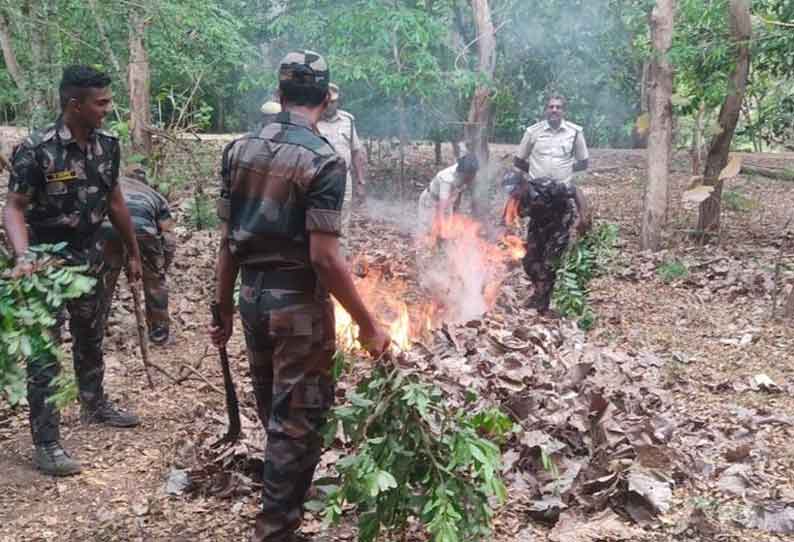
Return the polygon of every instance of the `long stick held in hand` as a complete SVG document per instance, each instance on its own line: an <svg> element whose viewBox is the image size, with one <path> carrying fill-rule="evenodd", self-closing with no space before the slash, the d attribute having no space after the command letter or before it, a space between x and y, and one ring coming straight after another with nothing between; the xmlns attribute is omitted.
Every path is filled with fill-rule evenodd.
<svg viewBox="0 0 794 542"><path fill-rule="evenodd" d="M225 344L218 347L223 376L227 410L229 424L226 435L212 445L214 448L223 444L236 442L240 436L241 430L241 422L239 410L239 404L231 374L228 356ZM213 321L213 325L221 328L223 324L218 303L213 302L211 306Z"/></svg>
<svg viewBox="0 0 794 542"><path fill-rule="evenodd" d="M141 307L139 283L129 282L129 285L132 295L137 326L139 345L148 382L151 389L155 389L150 372L150 367L148 347L148 340L146 336L146 321Z"/></svg>

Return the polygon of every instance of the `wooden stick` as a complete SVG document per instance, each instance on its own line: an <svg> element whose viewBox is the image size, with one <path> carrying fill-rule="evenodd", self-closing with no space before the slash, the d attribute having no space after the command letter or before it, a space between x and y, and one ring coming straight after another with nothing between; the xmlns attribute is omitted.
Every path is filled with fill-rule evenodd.
<svg viewBox="0 0 794 542"><path fill-rule="evenodd" d="M154 390L154 384L149 370L150 364L149 360L148 343L146 335L146 321L141 306L139 284L130 282L128 284L132 295L137 326L138 336L143 363L150 388Z"/></svg>

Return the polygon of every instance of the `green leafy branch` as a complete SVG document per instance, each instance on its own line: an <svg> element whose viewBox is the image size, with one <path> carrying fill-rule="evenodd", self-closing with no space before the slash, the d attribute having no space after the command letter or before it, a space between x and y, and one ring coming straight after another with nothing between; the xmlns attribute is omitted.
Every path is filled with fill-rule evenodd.
<svg viewBox="0 0 794 542"><path fill-rule="evenodd" d="M599 271L604 269L612 255L618 234L618 225L602 222L568 248L562 257L557 270L553 299L556 308L565 317L578 318L580 327L585 330L592 328L595 322L595 316L588 302L588 283Z"/></svg>
<svg viewBox="0 0 794 542"><path fill-rule="evenodd" d="M500 477L501 453L498 445L514 427L512 421L496 408L472 414L449 409L440 390L421 381L418 375L387 366L379 366L348 397L349 404L334 409L326 431L326 443L333 441L340 425L354 451L336 464L342 483L320 484L326 494L324 503L314 503L314 510L321 510L327 523L335 524L339 522L346 507L350 505L358 512L359 541L366 542L375 540L383 533L404 534L410 518L418 520L434 542L455 542L480 539L489 533L493 513L492 504L506 501L506 489Z"/></svg>
<svg viewBox="0 0 794 542"><path fill-rule="evenodd" d="M23 365L26 359L46 356L60 359L62 352L50 332L56 321L56 315L67 300L77 298L91 291L95 284L95 279L81 274L85 267L64 266L53 254L64 248L65 244L32 246L34 272L28 277L13 278L10 273L14 263L5 251L0 250L0 393L6 396L12 405L20 402L25 395L25 375ZM70 381L60 377L56 383L59 391L55 400L56 404L60 404L72 396Z"/></svg>

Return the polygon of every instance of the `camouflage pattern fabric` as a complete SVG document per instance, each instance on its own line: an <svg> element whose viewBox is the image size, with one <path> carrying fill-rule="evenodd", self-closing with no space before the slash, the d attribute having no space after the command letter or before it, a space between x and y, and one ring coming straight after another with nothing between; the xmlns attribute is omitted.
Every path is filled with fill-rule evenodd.
<svg viewBox="0 0 794 542"><path fill-rule="evenodd" d="M259 416L268 434L265 458L262 510L257 516L253 541L278 542L290 540L300 523L303 513L302 505L321 452L320 428L333 401L333 387L330 370L335 344L333 310L327 291L318 280L309 260L309 231L339 235L346 174L345 165L327 141L315 133L309 120L286 111L258 133L245 136L231 143L224 151L221 195L218 205L219 217L227 223L228 241L232 254L242 265L240 307Z"/></svg>
<svg viewBox="0 0 794 542"><path fill-rule="evenodd" d="M56 122L26 138L13 152L12 169L9 181L9 191L30 196L30 204L25 216L31 233L30 244L67 242L67 246L60 254L70 263L91 265L96 271L101 265L101 244L97 233L109 210L109 196L115 188L119 174L120 148L116 138L100 130L92 132L84 152L80 147L60 117Z"/></svg>
<svg viewBox="0 0 794 542"><path fill-rule="evenodd" d="M312 51L307 50L303 51L290 52L281 60L279 70L279 83L289 81L300 84L314 86L327 89L330 81L330 74L327 63L321 55Z"/></svg>
<svg viewBox="0 0 794 542"><path fill-rule="evenodd" d="M26 138L13 152L9 192L27 195L31 199L25 220L31 231L31 244L67 242L60 254L68 264L89 264L88 273L100 279L102 268L102 240L98 232L109 208L110 195L117 185L120 151L117 139L99 129L90 135L85 151L79 146L60 117L56 122ZM78 299L67 301L73 345L73 359L80 399L91 411L104 398L103 387L104 364L102 354L103 318L99 317L103 295L103 283L99 279L94 290ZM59 361L50 355L27 359L31 430L35 444L57 441L59 437L59 414L47 400L53 393L52 380L60 371ZM65 315L62 310L51 331L53 337L59 342Z"/></svg>
<svg viewBox="0 0 794 542"><path fill-rule="evenodd" d="M525 270L534 287L534 291L527 304L530 307L546 311L549 307L556 277L556 271L570 238L570 230L575 218L575 211L572 199L566 199L563 205L545 209L546 212L535 212L530 215L530 220L527 231L526 253L522 262Z"/></svg>
<svg viewBox="0 0 794 542"><path fill-rule="evenodd" d="M166 275L175 254L176 244L172 233L161 231L160 224L172 218L167 200L155 190L142 182L128 177L122 177L120 185L132 219L141 256L147 323L150 330L157 327L169 329L170 321L168 310L168 289ZM105 240L105 263L108 269L104 277L105 287L105 299L102 315L108 317L119 274L126 261L124 246L118 233L108 221L102 225L102 234Z"/></svg>
<svg viewBox="0 0 794 542"><path fill-rule="evenodd" d="M97 277L97 284L93 291L77 299L68 301L65 307L69 314L69 328L72 339L73 360L80 402L91 410L95 409L104 397L103 385L104 365L102 350L104 331L104 318L98 317L101 313L104 294L104 288L101 277ZM27 388L31 429L34 445L58 441L60 437L59 428L60 415L58 409L47 400L55 391L52 381L60 372L60 362L55 356L42 356L27 359ZM51 334L60 344L62 327L65 320L65 314L63 310L56 317L56 323L51 330Z"/></svg>

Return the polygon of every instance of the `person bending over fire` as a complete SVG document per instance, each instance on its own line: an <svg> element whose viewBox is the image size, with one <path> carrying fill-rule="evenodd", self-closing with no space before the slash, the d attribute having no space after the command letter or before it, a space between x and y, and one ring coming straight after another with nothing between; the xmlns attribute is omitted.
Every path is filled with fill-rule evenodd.
<svg viewBox="0 0 794 542"><path fill-rule="evenodd" d="M458 211L464 191L471 190L479 169L478 159L473 155L467 155L460 158L457 163L439 172L420 196L418 204L418 238L423 238L433 233L436 238L441 232L433 229L443 227L445 220Z"/></svg>

